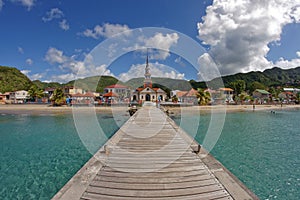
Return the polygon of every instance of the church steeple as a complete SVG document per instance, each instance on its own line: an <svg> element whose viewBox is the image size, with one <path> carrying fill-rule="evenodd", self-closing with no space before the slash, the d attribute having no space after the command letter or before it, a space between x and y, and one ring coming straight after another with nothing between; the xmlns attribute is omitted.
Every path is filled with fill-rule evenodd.
<svg viewBox="0 0 300 200"><path fill-rule="evenodd" d="M152 88L152 83L150 69L148 59L148 52L147 50L147 54L146 63L145 72L144 76L145 76L144 84L144 88L148 87Z"/></svg>

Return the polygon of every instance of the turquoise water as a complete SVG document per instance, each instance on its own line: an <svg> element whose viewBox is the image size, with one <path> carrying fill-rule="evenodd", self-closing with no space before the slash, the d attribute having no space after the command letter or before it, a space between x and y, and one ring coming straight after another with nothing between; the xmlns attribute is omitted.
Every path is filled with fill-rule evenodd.
<svg viewBox="0 0 300 200"><path fill-rule="evenodd" d="M72 115L41 116L19 115L0 115L0 181L0 199L49 199L82 167L91 156L82 143L75 128ZM299 199L300 195L300 151L299 147L300 141L300 111L278 111L275 115L268 112L231 113L226 115L226 123L217 144L212 152L215 157L262 199L284 199L288 200ZM98 116L99 123L109 138L118 128L112 115L102 114ZM201 143L205 135L210 119L210 115L201 115L200 125L196 139ZM105 142L106 138L100 141L95 141L99 147ZM128 118L126 117L118 119L121 124ZM180 123L180 115L174 118L176 122ZM188 132L191 125L183 127ZM185 117L195 118L191 115Z"/></svg>
<svg viewBox="0 0 300 200"><path fill-rule="evenodd" d="M227 114L225 124L220 138L211 153L228 169L244 183L261 199L273 199L296 200L300 199L300 123L300 111L277 111L275 115L266 111L265 112L233 113ZM198 142L202 143L210 120L210 115L201 115L200 124L196 138ZM177 123L180 123L180 115L174 118ZM184 129L188 132L190 127L185 125ZM193 118L195 116L185 116Z"/></svg>
<svg viewBox="0 0 300 200"><path fill-rule="evenodd" d="M82 143L76 131L72 115L41 116L19 115L1 115L0 118L0 181L0 199L50 199L87 161L91 158L92 154L88 152ZM108 137L115 133L118 127L111 115L103 114L98 116L98 120L101 126ZM98 146L101 147L107 138L103 138L103 141L96 141ZM124 116L124 120L128 118Z"/></svg>

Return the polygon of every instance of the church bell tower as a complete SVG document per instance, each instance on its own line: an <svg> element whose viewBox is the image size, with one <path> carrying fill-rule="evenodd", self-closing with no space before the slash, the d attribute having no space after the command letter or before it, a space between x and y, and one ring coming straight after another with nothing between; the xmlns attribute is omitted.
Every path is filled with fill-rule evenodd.
<svg viewBox="0 0 300 200"><path fill-rule="evenodd" d="M151 88L152 88L152 83L150 69L148 61L148 51L147 53L146 64L145 71L145 75L144 73L145 78L144 83L144 88L148 87Z"/></svg>

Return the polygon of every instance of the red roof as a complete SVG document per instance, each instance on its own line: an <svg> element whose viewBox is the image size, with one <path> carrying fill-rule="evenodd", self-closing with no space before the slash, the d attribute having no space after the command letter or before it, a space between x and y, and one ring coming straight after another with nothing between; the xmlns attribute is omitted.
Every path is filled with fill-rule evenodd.
<svg viewBox="0 0 300 200"><path fill-rule="evenodd" d="M102 96L107 97L118 97L118 94L111 92L105 94Z"/></svg>
<svg viewBox="0 0 300 200"><path fill-rule="evenodd" d="M115 85L111 85L104 88L129 88L126 86L118 84L113 84Z"/></svg>

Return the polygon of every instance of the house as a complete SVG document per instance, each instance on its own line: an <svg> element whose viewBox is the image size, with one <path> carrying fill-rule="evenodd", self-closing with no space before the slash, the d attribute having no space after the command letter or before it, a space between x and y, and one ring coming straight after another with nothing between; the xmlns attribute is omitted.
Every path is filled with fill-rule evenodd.
<svg viewBox="0 0 300 200"><path fill-rule="evenodd" d="M139 88L138 88L132 93L131 97L131 101L133 102L137 102L142 103L146 101L158 102L162 102L166 101L167 97L167 95L165 91L160 88L154 88L152 87L152 83L150 69L148 62L148 55L147 57L145 71L144 77L145 75L144 83L143 87Z"/></svg>
<svg viewBox="0 0 300 200"><path fill-rule="evenodd" d="M257 103L261 104L266 103L268 102L270 97L270 93L268 91L260 89L256 89L253 93L253 99L254 97L257 101Z"/></svg>
<svg viewBox="0 0 300 200"><path fill-rule="evenodd" d="M219 93L219 97L223 102L224 103L230 103L234 102L233 97L234 90L230 88L220 88L216 91Z"/></svg>
<svg viewBox="0 0 300 200"><path fill-rule="evenodd" d="M197 97L198 91L192 88L192 89L188 91L184 91L176 90L171 91L171 97L172 97L176 96L178 100L178 102L185 103L194 104L194 105L198 104L198 99Z"/></svg>
<svg viewBox="0 0 300 200"><path fill-rule="evenodd" d="M115 85L111 85L104 88L104 93L106 94L110 92L114 93L115 95L116 93L120 101L126 101L130 96L130 89L126 86L119 84L113 84Z"/></svg>
<svg viewBox="0 0 300 200"><path fill-rule="evenodd" d="M9 96L9 100L13 102L11 103L25 103L29 98L29 96L28 91L23 90L19 90L21 91L10 92Z"/></svg>
<svg viewBox="0 0 300 200"><path fill-rule="evenodd" d="M7 92L3 94L1 92L0 95L0 104L4 104L8 102L10 94L10 92Z"/></svg>
<svg viewBox="0 0 300 200"><path fill-rule="evenodd" d="M84 94L87 92L81 88L78 88L74 86L65 86L64 88L63 86L63 91L66 96L70 96L76 94Z"/></svg>

